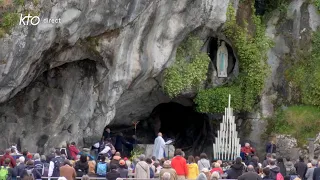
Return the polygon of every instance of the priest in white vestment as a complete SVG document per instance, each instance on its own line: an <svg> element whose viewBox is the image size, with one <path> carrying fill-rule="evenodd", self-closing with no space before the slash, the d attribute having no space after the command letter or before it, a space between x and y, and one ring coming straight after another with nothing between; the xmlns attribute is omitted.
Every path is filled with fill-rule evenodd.
<svg viewBox="0 0 320 180"><path fill-rule="evenodd" d="M160 131L158 134L158 137L155 139L153 151L153 156L157 157L156 158L156 159L161 160L163 158L164 158L165 151L165 147L166 147L164 139L162 138L162 134Z"/></svg>

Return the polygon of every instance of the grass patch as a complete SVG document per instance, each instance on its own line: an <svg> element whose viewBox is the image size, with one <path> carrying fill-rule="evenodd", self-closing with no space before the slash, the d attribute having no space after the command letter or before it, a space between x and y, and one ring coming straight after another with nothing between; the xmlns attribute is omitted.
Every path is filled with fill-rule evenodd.
<svg viewBox="0 0 320 180"><path fill-rule="evenodd" d="M14 27L19 21L19 14L17 13L5 13L2 19L2 22L0 27L1 27L5 30L7 31Z"/></svg>
<svg viewBox="0 0 320 180"><path fill-rule="evenodd" d="M298 145L299 147L307 143L307 138L314 138L320 131L320 108L316 106L293 105L287 108L278 110L274 118L269 119L267 134L275 133L286 134L290 135L297 139Z"/></svg>

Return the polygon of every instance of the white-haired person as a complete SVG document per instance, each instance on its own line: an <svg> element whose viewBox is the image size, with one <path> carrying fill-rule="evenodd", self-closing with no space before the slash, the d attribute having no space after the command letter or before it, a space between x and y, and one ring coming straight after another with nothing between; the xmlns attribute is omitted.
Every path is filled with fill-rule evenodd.
<svg viewBox="0 0 320 180"><path fill-rule="evenodd" d="M18 176L22 177L25 169L26 167L25 161L25 157L24 156L20 156L19 159L19 164L16 168L16 172L17 176Z"/></svg>

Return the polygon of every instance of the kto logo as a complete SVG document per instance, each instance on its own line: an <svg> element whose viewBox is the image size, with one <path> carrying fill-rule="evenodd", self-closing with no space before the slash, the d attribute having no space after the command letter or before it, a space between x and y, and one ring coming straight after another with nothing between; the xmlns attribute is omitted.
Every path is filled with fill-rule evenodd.
<svg viewBox="0 0 320 180"><path fill-rule="evenodd" d="M20 21L19 25L29 25L29 23L32 25L36 26L37 25L41 22L44 23L61 23L61 19L59 18L56 19L52 18L48 19L48 18L43 19L43 20L42 22L39 16L31 16L29 13L28 15L23 17L22 13L20 16Z"/></svg>
<svg viewBox="0 0 320 180"><path fill-rule="evenodd" d="M21 13L20 17L20 21L19 25L29 25L29 21L31 24L32 25L38 25L40 23L40 19L39 16L31 16L29 13L28 16L24 16L24 18ZM26 24L25 22L26 20Z"/></svg>

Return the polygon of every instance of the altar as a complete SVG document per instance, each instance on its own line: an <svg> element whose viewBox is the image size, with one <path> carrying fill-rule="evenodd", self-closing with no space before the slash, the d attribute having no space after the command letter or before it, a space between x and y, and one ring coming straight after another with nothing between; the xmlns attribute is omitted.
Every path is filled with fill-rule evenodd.
<svg viewBox="0 0 320 180"><path fill-rule="evenodd" d="M142 148L143 150L144 148L144 153L146 156L147 157L152 157L154 144L138 144L138 146ZM168 156L168 152L169 154L169 158L175 157L174 156L175 147L172 145L166 145L165 152L167 158Z"/></svg>

